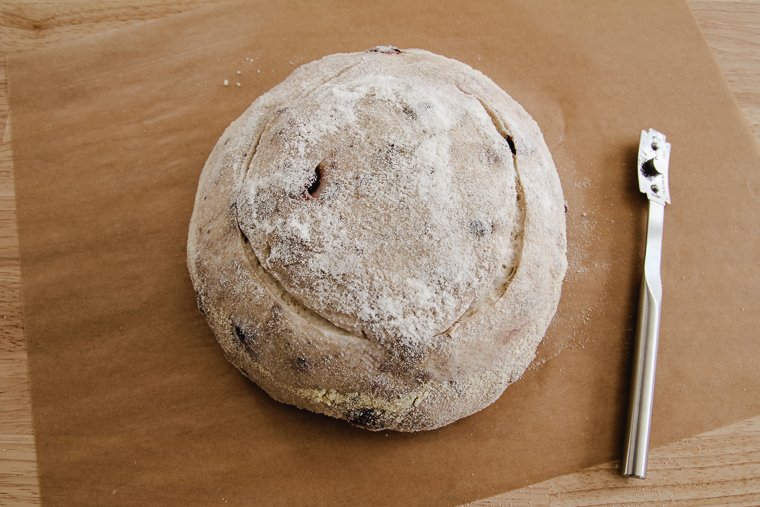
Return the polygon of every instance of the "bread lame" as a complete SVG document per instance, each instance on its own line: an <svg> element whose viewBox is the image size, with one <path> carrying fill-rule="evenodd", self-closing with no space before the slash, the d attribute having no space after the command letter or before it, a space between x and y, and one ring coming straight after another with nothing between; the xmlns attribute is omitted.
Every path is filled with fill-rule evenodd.
<svg viewBox="0 0 760 507"><path fill-rule="evenodd" d="M625 444L621 470L624 476L644 479L646 475L650 431L662 300L662 288L660 268L665 204L670 204L668 179L670 147L665 135L653 129L641 132L638 156L637 171L639 190L647 196L649 203L646 246L634 350L631 387Z"/></svg>

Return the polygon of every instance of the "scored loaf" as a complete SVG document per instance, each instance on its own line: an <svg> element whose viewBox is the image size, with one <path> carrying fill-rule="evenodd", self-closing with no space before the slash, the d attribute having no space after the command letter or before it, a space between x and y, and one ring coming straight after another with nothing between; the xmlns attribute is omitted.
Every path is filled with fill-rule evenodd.
<svg viewBox="0 0 760 507"><path fill-rule="evenodd" d="M188 238L188 265L199 305L229 361L274 399L374 430L416 431L434 429L481 410L496 400L528 367L556 309L566 268L564 201L557 172L538 125L520 105L483 74L462 63L422 50L382 46L360 53L331 55L299 67L283 82L257 99L221 136L201 174Z"/></svg>

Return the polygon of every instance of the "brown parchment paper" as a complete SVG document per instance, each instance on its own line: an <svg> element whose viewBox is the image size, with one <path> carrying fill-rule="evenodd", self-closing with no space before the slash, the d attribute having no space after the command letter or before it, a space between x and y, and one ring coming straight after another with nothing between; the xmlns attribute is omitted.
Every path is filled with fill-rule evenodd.
<svg viewBox="0 0 760 507"><path fill-rule="evenodd" d="M666 211L662 332L653 433L655 445L760 413L759 274L760 158L753 140L686 6L680 2L462 2L445 0L365 2L283 0L227 4L9 59L25 320L42 497L47 504L332 504L452 504L480 498L619 456L643 247L646 201L636 190L635 157L640 128L664 130L672 144L671 205ZM419 434L373 433L273 402L227 363L197 309L185 265L186 233L199 171L222 130L258 96L283 79L297 65L333 52L363 50L379 44L424 48L464 61L486 73L525 106L541 125L559 169L568 206L569 270L559 311L532 369L489 409L441 430Z"/></svg>

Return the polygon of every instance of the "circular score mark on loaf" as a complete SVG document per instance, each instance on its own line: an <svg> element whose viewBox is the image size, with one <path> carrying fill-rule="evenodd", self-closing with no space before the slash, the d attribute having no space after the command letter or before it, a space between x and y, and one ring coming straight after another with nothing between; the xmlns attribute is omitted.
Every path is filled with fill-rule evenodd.
<svg viewBox="0 0 760 507"><path fill-rule="evenodd" d="M344 420L369 430L424 431L443 426L488 406L527 369L555 311L566 267L564 201L557 173L538 126L525 110L487 77L462 63L418 49L402 50L385 45L362 53L331 55L296 69L285 81L257 99L223 134L202 171L188 235L188 265L200 307L230 362L277 400Z"/></svg>

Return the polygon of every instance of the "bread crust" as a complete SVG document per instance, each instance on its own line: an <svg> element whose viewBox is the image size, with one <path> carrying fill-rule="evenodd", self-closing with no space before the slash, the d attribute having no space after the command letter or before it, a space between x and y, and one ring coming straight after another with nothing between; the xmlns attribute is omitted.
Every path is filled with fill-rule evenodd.
<svg viewBox="0 0 760 507"><path fill-rule="evenodd" d="M188 267L201 309L229 361L274 399L374 430L422 431L441 427L489 406L527 369L556 310L566 267L564 200L556 168L537 124L520 105L483 74L462 63L422 50L381 47L360 53L331 55L297 68L286 80L256 100L222 135L202 170L188 237Z"/></svg>

